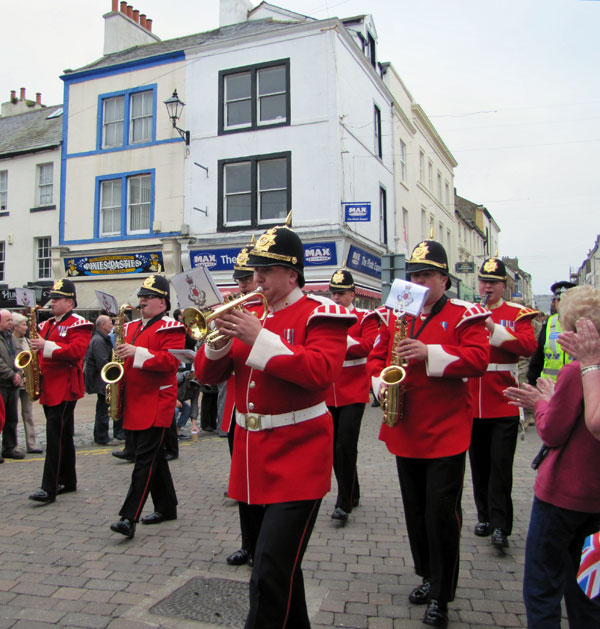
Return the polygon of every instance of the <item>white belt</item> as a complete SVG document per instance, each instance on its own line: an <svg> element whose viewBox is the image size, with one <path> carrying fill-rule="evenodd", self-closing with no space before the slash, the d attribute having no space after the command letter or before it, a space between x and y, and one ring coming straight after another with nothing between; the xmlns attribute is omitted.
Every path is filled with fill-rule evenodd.
<svg viewBox="0 0 600 629"><path fill-rule="evenodd" d="M299 423L316 418L323 415L327 412L327 407L324 401L314 406L286 413L261 415L261 414L242 413L236 412L236 423L247 430L254 431L266 430Z"/></svg>
<svg viewBox="0 0 600 629"><path fill-rule="evenodd" d="M366 364L368 358L364 357L363 358L359 358L355 359L347 360L344 361L342 367L347 367L359 365L364 364Z"/></svg>
<svg viewBox="0 0 600 629"><path fill-rule="evenodd" d="M515 375L517 372L517 365L513 363L512 364L490 363L487 367L487 372L493 372L506 371L513 372Z"/></svg>

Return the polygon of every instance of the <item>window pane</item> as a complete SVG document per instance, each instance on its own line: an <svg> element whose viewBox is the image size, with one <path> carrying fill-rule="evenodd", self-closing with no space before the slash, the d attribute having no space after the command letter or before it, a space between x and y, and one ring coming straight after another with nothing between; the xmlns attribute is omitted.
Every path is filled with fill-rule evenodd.
<svg viewBox="0 0 600 629"><path fill-rule="evenodd" d="M245 99L251 97L251 72L229 75L225 79L225 99L228 103L233 100Z"/></svg>
<svg viewBox="0 0 600 629"><path fill-rule="evenodd" d="M251 194L237 194L226 196L225 202L226 204L225 213L225 222L228 224L238 222L250 222L251 216Z"/></svg>
<svg viewBox="0 0 600 629"><path fill-rule="evenodd" d="M283 94L260 98L260 102L259 121L284 120L286 116L286 95Z"/></svg>
<svg viewBox="0 0 600 629"><path fill-rule="evenodd" d="M287 190L282 190L280 191L272 191L260 193L260 220L267 220L285 218L287 214Z"/></svg>
<svg viewBox="0 0 600 629"><path fill-rule="evenodd" d="M0 241L0 281L4 281L5 279L5 274L4 270L5 266L5 243L4 241Z"/></svg>
<svg viewBox="0 0 600 629"><path fill-rule="evenodd" d="M264 191L262 190L277 188L286 188L286 174L287 172L285 159L278 159L276 160L267 160L259 162L259 190Z"/></svg>
<svg viewBox="0 0 600 629"><path fill-rule="evenodd" d="M276 67L263 69L258 71L258 95L260 96L282 92L285 92L286 86L286 71L285 66L278 66Z"/></svg>
<svg viewBox="0 0 600 629"><path fill-rule="evenodd" d="M228 103L226 107L226 126L247 125L251 124L251 99L241 101L237 101L232 103Z"/></svg>
<svg viewBox="0 0 600 629"><path fill-rule="evenodd" d="M128 203L129 211L129 232L146 231L150 230L150 207L151 185L151 177L147 175L129 178L129 199Z"/></svg>
<svg viewBox="0 0 600 629"><path fill-rule="evenodd" d="M121 233L121 191L122 185L120 179L102 182L101 191L101 235L112 235Z"/></svg>
<svg viewBox="0 0 600 629"><path fill-rule="evenodd" d="M42 279L51 277L51 237L37 238L37 262L38 278Z"/></svg>
<svg viewBox="0 0 600 629"><path fill-rule="evenodd" d="M8 175L8 171L0 171L0 211L3 211L7 209L7 197Z"/></svg>
<svg viewBox="0 0 600 629"><path fill-rule="evenodd" d="M243 163L229 164L224 167L225 181L225 190L226 194L241 192L250 192L251 188L251 166L249 162L241 162Z"/></svg>
<svg viewBox="0 0 600 629"><path fill-rule="evenodd" d="M152 137L153 94L151 91L133 94L131 97L131 141L133 143L145 141L150 141Z"/></svg>
<svg viewBox="0 0 600 629"><path fill-rule="evenodd" d="M123 144L124 101L124 96L120 96L104 100L103 127L103 147L115 146L119 146Z"/></svg>

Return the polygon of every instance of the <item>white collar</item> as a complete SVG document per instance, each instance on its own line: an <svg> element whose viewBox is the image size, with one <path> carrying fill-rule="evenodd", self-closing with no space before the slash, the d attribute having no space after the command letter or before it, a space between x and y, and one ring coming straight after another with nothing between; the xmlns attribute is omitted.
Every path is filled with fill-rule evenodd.
<svg viewBox="0 0 600 629"><path fill-rule="evenodd" d="M276 303L269 308L274 312L281 310L295 303L304 296L303 292L300 288L296 286L291 292L282 299Z"/></svg>

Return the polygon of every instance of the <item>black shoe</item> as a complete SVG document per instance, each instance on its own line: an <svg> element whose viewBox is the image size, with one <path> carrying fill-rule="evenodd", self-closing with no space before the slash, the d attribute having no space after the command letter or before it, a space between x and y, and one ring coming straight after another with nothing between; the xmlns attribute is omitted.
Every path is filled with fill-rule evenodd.
<svg viewBox="0 0 600 629"><path fill-rule="evenodd" d="M119 441L125 441L125 437L124 433L118 433L113 435L113 438Z"/></svg>
<svg viewBox="0 0 600 629"><path fill-rule="evenodd" d="M249 567L253 567L254 565L254 560L252 555L249 555L248 559L247 564Z"/></svg>
<svg viewBox="0 0 600 629"><path fill-rule="evenodd" d="M435 599L429 599L428 606L422 621L425 624L431 626L444 628L448 626L448 616L447 605Z"/></svg>
<svg viewBox="0 0 600 629"><path fill-rule="evenodd" d="M135 462L135 458L134 456L129 454L125 449L120 449L122 450L116 450L112 451L111 455L119 459L124 460L128 462L133 463Z"/></svg>
<svg viewBox="0 0 600 629"><path fill-rule="evenodd" d="M57 490L57 495L65 494L66 493L75 492L77 491L76 487L67 487L63 484L59 484Z"/></svg>
<svg viewBox="0 0 600 629"><path fill-rule="evenodd" d="M124 518L119 521L115 522L110 525L111 530L119 533L129 538L133 538L135 533L136 525L135 523L130 521L129 519Z"/></svg>
<svg viewBox="0 0 600 629"><path fill-rule="evenodd" d="M234 566L241 565L248 563L251 558L247 550L243 549L239 549L226 558L227 563Z"/></svg>
<svg viewBox="0 0 600 629"><path fill-rule="evenodd" d="M2 454L5 459L14 459L21 460L25 458L25 454L22 452L18 450L14 449L3 452Z"/></svg>
<svg viewBox="0 0 600 629"><path fill-rule="evenodd" d="M346 522L348 518L348 514L346 511L339 507L335 507L335 508L331 516L332 519L341 521L345 523Z"/></svg>
<svg viewBox="0 0 600 629"><path fill-rule="evenodd" d="M423 583L412 590L408 597L409 601L413 604L418 605L422 605L428 603L430 594L431 584L430 580L424 577Z"/></svg>
<svg viewBox="0 0 600 629"><path fill-rule="evenodd" d="M508 548L509 544L507 536L501 528L495 528L491 535L491 541L492 545L496 548L501 549Z"/></svg>
<svg viewBox="0 0 600 629"><path fill-rule="evenodd" d="M175 460L179 458L178 454L168 453L165 456L165 460L168 461L170 461Z"/></svg>
<svg viewBox="0 0 600 629"><path fill-rule="evenodd" d="M474 534L479 537L485 537L489 536L492 532L492 528L490 522L478 522L474 528Z"/></svg>
<svg viewBox="0 0 600 629"><path fill-rule="evenodd" d="M154 512L147 516L146 516L141 519L141 523L147 525L158 524L164 521L173 520L177 520L177 513L175 512L164 514L160 512Z"/></svg>
<svg viewBox="0 0 600 629"><path fill-rule="evenodd" d="M0 458L0 464L4 463L4 459L1 455Z"/></svg>
<svg viewBox="0 0 600 629"><path fill-rule="evenodd" d="M37 502L46 503L46 504L55 502L55 496L50 494L43 489L39 489L30 495L29 494L29 499Z"/></svg>
<svg viewBox="0 0 600 629"><path fill-rule="evenodd" d="M43 450L40 448L35 447L35 448L28 449L27 452L33 454L38 454L43 453Z"/></svg>

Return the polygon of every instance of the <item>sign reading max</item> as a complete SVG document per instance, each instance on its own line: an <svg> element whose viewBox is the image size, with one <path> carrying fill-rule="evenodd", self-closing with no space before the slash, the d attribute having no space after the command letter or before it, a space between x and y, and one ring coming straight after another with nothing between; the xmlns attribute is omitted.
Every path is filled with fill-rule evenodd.
<svg viewBox="0 0 600 629"><path fill-rule="evenodd" d="M354 203L348 202L344 202L342 203L344 210L344 222L370 222L371 218L371 203L369 202Z"/></svg>

